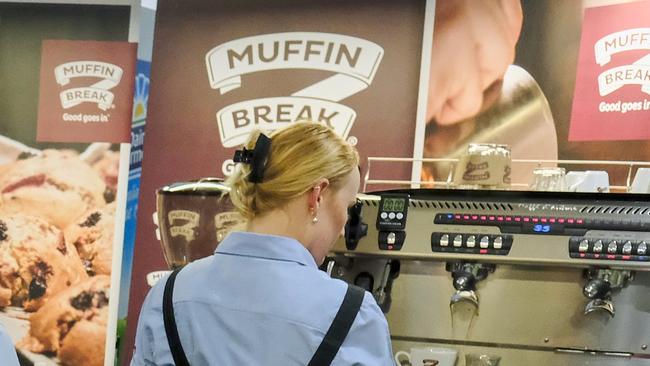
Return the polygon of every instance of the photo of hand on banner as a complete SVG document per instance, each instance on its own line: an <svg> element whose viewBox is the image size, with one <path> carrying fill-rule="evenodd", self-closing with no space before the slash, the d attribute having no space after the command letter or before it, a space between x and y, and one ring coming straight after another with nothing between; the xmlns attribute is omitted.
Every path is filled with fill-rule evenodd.
<svg viewBox="0 0 650 366"><path fill-rule="evenodd" d="M543 92L533 77L523 68L513 64L523 21L522 7L519 0L486 1L482 2L441 0L437 3L430 72L424 152L424 158L461 158L470 143L492 143L508 145L511 149L513 158L557 159L558 153L556 132L550 108ZM450 165L443 163L425 163L422 170L421 181L446 181L449 175ZM531 171L525 167L513 166L512 182L526 182L530 180ZM537 145L536 149L529 149L532 144Z"/></svg>

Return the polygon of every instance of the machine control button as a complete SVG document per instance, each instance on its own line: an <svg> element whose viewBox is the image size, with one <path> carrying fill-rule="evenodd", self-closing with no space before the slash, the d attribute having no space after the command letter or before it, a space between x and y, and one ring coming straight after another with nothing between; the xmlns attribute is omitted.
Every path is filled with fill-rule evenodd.
<svg viewBox="0 0 650 366"><path fill-rule="evenodd" d="M440 239L439 243L441 247L447 247L449 244L449 235L447 234L443 234L440 238Z"/></svg>
<svg viewBox="0 0 650 366"><path fill-rule="evenodd" d="M607 252L610 254L614 254L616 253L618 248L617 247L617 242L614 240L609 243L607 247Z"/></svg>
<svg viewBox="0 0 650 366"><path fill-rule="evenodd" d="M647 246L646 242L643 241L638 244L636 254L640 256L645 256L647 252Z"/></svg>
<svg viewBox="0 0 650 366"><path fill-rule="evenodd" d="M602 253L603 249L603 244L602 240L597 240L594 244L592 251L595 253Z"/></svg>
<svg viewBox="0 0 650 366"><path fill-rule="evenodd" d="M396 234L394 232L390 232L387 236L387 244L390 245L394 245L396 240Z"/></svg>
<svg viewBox="0 0 650 366"><path fill-rule="evenodd" d="M396 218L399 220L403 219L404 216L402 212L399 212L396 214Z"/></svg>
<svg viewBox="0 0 650 366"><path fill-rule="evenodd" d="M503 238L500 236L498 236L494 239L493 244L493 248L496 249L501 249L503 245Z"/></svg>
<svg viewBox="0 0 650 366"><path fill-rule="evenodd" d="M630 255L632 251L632 245L631 241L626 241L622 248L622 253L625 255Z"/></svg>
<svg viewBox="0 0 650 366"><path fill-rule="evenodd" d="M388 216L389 215L385 212L381 212L380 216L382 219L386 219Z"/></svg>
<svg viewBox="0 0 650 366"><path fill-rule="evenodd" d="M585 239L581 241L578 247L578 252L585 253L583 252L587 252L589 244L588 240L586 239ZM601 244L601 251L602 249L602 242Z"/></svg>
<svg viewBox="0 0 650 366"><path fill-rule="evenodd" d="M480 248L485 249L487 249L489 246L489 237L487 236L482 236L479 243Z"/></svg>
<svg viewBox="0 0 650 366"><path fill-rule="evenodd" d="M395 214L394 212L390 212L388 215L389 219L391 219L391 220L395 218Z"/></svg>
<svg viewBox="0 0 650 366"><path fill-rule="evenodd" d="M453 240L453 246L456 247L461 247L462 245L462 235L455 235L454 239Z"/></svg>
<svg viewBox="0 0 650 366"><path fill-rule="evenodd" d="M469 235L467 238L466 242L466 246L469 248L474 248L476 245L476 236L474 235Z"/></svg>

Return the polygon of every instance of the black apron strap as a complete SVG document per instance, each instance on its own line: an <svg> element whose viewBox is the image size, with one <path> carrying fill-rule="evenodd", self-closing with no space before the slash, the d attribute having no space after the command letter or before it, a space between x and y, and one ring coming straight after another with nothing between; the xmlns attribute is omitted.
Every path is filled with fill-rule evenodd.
<svg viewBox="0 0 650 366"><path fill-rule="evenodd" d="M173 292L176 276L182 267L173 271L168 278L164 288L163 301L163 316L166 335L173 359L176 366L190 366L183 349L176 324L173 306Z"/></svg>
<svg viewBox="0 0 650 366"><path fill-rule="evenodd" d="M365 290L353 285L348 285L347 291L343 301L333 321L324 338L307 366L329 366L335 357L340 347L344 341L359 311L364 298Z"/></svg>

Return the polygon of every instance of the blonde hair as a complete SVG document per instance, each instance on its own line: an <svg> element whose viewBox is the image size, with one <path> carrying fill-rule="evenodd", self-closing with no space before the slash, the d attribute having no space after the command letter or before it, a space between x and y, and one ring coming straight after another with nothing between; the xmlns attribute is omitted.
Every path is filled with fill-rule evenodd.
<svg viewBox="0 0 650 366"><path fill-rule="evenodd" d="M237 170L225 183L231 188L229 196L237 211L248 220L266 212L284 206L288 201L309 191L322 177L329 180L329 189L339 190L344 179L353 169L358 169L359 158L356 149L349 144L328 127L322 124L309 121L300 121L292 124L269 135L272 143L264 169L263 182L253 183L247 179L252 170L250 164L240 164ZM254 131L245 147L249 149L253 149L261 131Z"/></svg>

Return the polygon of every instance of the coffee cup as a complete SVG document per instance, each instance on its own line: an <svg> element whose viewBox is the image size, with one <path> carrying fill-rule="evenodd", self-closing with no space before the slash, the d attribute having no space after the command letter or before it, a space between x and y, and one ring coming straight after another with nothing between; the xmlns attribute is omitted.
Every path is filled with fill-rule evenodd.
<svg viewBox="0 0 650 366"><path fill-rule="evenodd" d="M650 193L650 168L639 168L636 173L632 183L630 187L629 193Z"/></svg>
<svg viewBox="0 0 650 366"><path fill-rule="evenodd" d="M452 349L429 347L424 347L422 348L411 348L409 352L405 351L398 351L395 355L395 360L397 365L401 365L400 358L406 358L411 366L454 366L457 359L457 351Z"/></svg>
<svg viewBox="0 0 650 366"><path fill-rule="evenodd" d="M565 179L568 190L574 192L609 192L609 177L607 171L571 171L566 174Z"/></svg>

